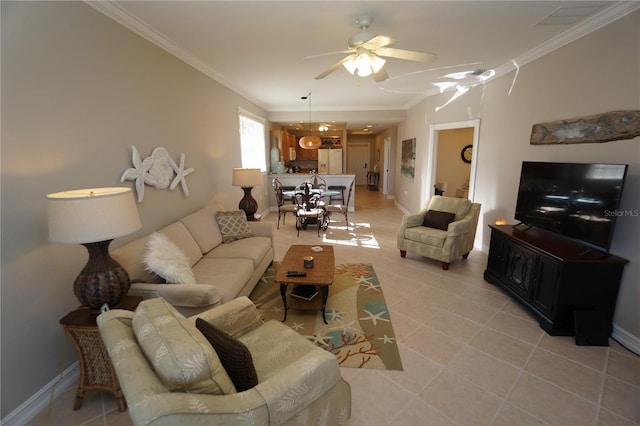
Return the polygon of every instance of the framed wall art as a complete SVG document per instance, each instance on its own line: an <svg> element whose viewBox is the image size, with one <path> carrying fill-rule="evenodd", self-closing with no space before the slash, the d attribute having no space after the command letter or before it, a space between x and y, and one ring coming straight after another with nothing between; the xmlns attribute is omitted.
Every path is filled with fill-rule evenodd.
<svg viewBox="0 0 640 426"><path fill-rule="evenodd" d="M401 176L406 179L413 181L415 174L415 165L416 143L416 139L414 138L402 140L401 168Z"/></svg>

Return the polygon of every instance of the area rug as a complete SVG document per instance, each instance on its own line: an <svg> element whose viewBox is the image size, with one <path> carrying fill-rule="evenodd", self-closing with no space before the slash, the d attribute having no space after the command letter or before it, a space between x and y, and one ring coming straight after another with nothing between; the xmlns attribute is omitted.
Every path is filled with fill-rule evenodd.
<svg viewBox="0 0 640 426"><path fill-rule="evenodd" d="M402 365L390 316L380 283L371 264L336 264L334 282L329 289L329 295L326 307L326 317L328 324L323 323L321 310L288 310L286 324L318 346L336 355L340 365L344 367L379 369L402 370ZM256 305L262 319L282 321L284 314L284 307L280 293L280 286L273 281L279 263L275 262L267 270L249 297ZM318 294L314 297L322 297Z"/></svg>

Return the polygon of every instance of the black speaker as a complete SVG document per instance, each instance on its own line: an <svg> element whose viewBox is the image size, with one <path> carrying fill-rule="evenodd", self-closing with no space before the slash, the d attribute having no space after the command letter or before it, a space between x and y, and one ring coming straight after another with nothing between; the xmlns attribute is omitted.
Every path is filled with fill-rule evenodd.
<svg viewBox="0 0 640 426"><path fill-rule="evenodd" d="M575 339L576 345L595 346L609 346L609 337L611 329L611 325L607 320L602 312L596 311L574 311L575 335Z"/></svg>

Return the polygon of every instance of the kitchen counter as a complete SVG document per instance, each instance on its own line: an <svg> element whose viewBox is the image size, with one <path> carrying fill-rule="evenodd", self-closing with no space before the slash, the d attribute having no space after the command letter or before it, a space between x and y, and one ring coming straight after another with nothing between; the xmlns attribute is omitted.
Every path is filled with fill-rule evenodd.
<svg viewBox="0 0 640 426"><path fill-rule="evenodd" d="M271 186L272 179L275 178L279 180L283 186L295 186L299 185L308 179L312 177L312 175L308 173L289 173L285 174L269 174L269 183ZM344 195L345 197L345 202L348 195L348 189L351 182L355 179L355 175L351 174L318 174L327 182L327 186L345 186L346 188ZM270 211L277 211L277 203L274 191L270 190ZM354 187L349 204L349 212L355 212L355 185Z"/></svg>

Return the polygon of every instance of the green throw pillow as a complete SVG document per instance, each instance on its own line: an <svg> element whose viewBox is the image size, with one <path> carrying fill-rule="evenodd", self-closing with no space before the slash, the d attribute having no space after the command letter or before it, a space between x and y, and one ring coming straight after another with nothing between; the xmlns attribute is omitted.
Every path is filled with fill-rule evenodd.
<svg viewBox="0 0 640 426"><path fill-rule="evenodd" d="M220 359L220 361L234 384L239 393L254 387L259 383L251 354L247 348L243 343L204 320L196 318L196 326L208 340Z"/></svg>
<svg viewBox="0 0 640 426"><path fill-rule="evenodd" d="M250 237L253 235L248 225L245 212L241 210L236 211L224 212L217 212L216 217L222 236L223 243L227 243L238 240Z"/></svg>
<svg viewBox="0 0 640 426"><path fill-rule="evenodd" d="M450 223L454 221L455 215L454 213L440 211L434 210L428 210L424 217L422 226L444 230L446 231Z"/></svg>

